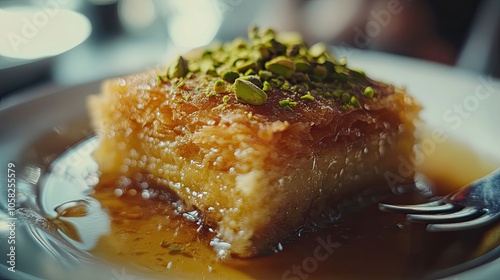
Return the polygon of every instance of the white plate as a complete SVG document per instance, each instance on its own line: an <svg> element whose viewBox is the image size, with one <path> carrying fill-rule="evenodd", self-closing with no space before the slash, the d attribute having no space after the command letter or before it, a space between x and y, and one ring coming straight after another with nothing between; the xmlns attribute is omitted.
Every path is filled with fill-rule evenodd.
<svg viewBox="0 0 500 280"><path fill-rule="evenodd" d="M468 72L441 65L384 54L349 50L343 53L348 56L350 66L362 69L371 77L403 86L422 103L425 108L421 117L434 129L438 129L453 138L464 142L483 157L500 163L500 130L498 124L500 120L500 81ZM42 88L34 89L19 96L12 96L0 105L0 165L3 169L0 173L0 185L2 196L0 204L5 210L6 172L8 162L15 163L17 172L30 171L30 174L17 174L36 183L56 157L73 145L92 134L86 111L86 97L99 91L99 82L62 89L50 88ZM8 216L4 213L0 212L2 226L0 231L1 253L0 275L10 278L37 278L22 272L44 278L63 279L68 277L61 265L37 244L24 229L20 221L16 230L16 267L18 271L13 274L7 270L6 262L7 246L5 237L10 233L2 227L7 223ZM491 279L500 274L500 259L497 251L492 261L486 262L454 276L458 279ZM99 268L72 269L71 279L119 279L121 271L106 269L104 265ZM36 207L37 201L36 193L25 192L22 187L30 187L30 182L18 181L18 200ZM67 126L72 123L80 129L75 131ZM26 164L36 165L39 169L31 169ZM78 256L83 258L90 257L86 255Z"/></svg>

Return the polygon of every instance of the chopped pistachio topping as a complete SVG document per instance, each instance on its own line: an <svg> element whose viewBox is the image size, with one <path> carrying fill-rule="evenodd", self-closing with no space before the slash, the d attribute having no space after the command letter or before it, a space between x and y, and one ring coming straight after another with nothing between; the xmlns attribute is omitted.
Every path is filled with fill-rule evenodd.
<svg viewBox="0 0 500 280"><path fill-rule="evenodd" d="M369 86L365 88L363 92L363 96L367 97L368 98L373 98L374 94L374 91L372 87L370 86Z"/></svg>
<svg viewBox="0 0 500 280"><path fill-rule="evenodd" d="M258 87L261 88L263 85L259 77L257 76L244 76L239 79L241 79L246 80L252 83Z"/></svg>
<svg viewBox="0 0 500 280"><path fill-rule="evenodd" d="M185 81L183 80L179 80L177 84L176 85L177 88L181 88L181 87L185 86Z"/></svg>
<svg viewBox="0 0 500 280"><path fill-rule="evenodd" d="M313 101L315 100L314 96L312 96L310 92L306 92L308 93L300 97L301 100L308 101Z"/></svg>
<svg viewBox="0 0 500 280"><path fill-rule="evenodd" d="M344 104L349 104L351 100L351 97L349 93L344 92L343 94L342 92L341 98L341 102Z"/></svg>
<svg viewBox="0 0 500 280"><path fill-rule="evenodd" d="M350 104L353 106L357 108L361 107L361 106L358 99L354 96L352 96L350 100Z"/></svg>
<svg viewBox="0 0 500 280"><path fill-rule="evenodd" d="M163 83L166 82L166 78L159 74L158 73L157 78L159 83Z"/></svg>
<svg viewBox="0 0 500 280"><path fill-rule="evenodd" d="M292 101L289 99L283 99L285 100L280 100L279 103L280 107L284 108L287 107L295 107L297 104L297 102Z"/></svg>
<svg viewBox="0 0 500 280"><path fill-rule="evenodd" d="M282 84L281 89L285 91L289 90L290 88L290 84L287 82L286 82Z"/></svg>
<svg viewBox="0 0 500 280"><path fill-rule="evenodd" d="M264 81L263 85L262 90L266 91L270 91L272 88L269 82L268 81Z"/></svg>
<svg viewBox="0 0 500 280"><path fill-rule="evenodd" d="M327 48L325 44L321 43L318 43L314 45L309 49L311 56L315 57L319 57L324 54L327 53Z"/></svg>
<svg viewBox="0 0 500 280"><path fill-rule="evenodd" d="M326 68L320 65L319 65L315 67L312 74L312 78L316 81L322 81L326 78L327 74L327 72Z"/></svg>
<svg viewBox="0 0 500 280"><path fill-rule="evenodd" d="M169 68L167 74L168 78L183 77L189 72L188 65L187 61L181 56L179 56Z"/></svg>
<svg viewBox="0 0 500 280"><path fill-rule="evenodd" d="M291 60L288 58L284 56L280 56L268 61L265 65L266 69L277 75L278 75L282 76L286 78L290 78L292 76L296 69L295 63Z"/></svg>
<svg viewBox="0 0 500 280"><path fill-rule="evenodd" d="M211 76L221 78L215 81L212 88L202 90L209 97L225 92L234 92L238 102L253 105L261 105L267 102L268 98L267 94L285 94L284 99L279 102L281 107L295 107L297 103L317 101L332 102L338 102L345 108L359 108L363 98L373 98L376 92L372 87L373 85L362 71L346 68L347 62L344 57L338 59L331 54L325 44L319 43L309 47L297 33L289 34L277 34L271 29L259 29L253 26L248 33L249 41L238 38L228 43L218 44L201 52L200 56L188 61L180 56L168 67L166 75L158 76L159 83L168 83L168 80L180 79L180 81L200 77L206 77L211 81ZM221 99L225 102L229 101L228 94ZM172 85L177 86L173 81Z"/></svg>
<svg viewBox="0 0 500 280"><path fill-rule="evenodd" d="M222 80L217 80L215 83L213 88L216 93L221 93L225 91L226 91L226 83Z"/></svg>
<svg viewBox="0 0 500 280"><path fill-rule="evenodd" d="M258 73L258 74L261 79L261 80L266 81L272 78L273 74L272 72L265 70L260 70Z"/></svg>
<svg viewBox="0 0 500 280"><path fill-rule="evenodd" d="M233 71L229 70L229 71L222 72L221 77L226 81L232 83L238 78L239 78L239 76L238 72Z"/></svg>
<svg viewBox="0 0 500 280"><path fill-rule="evenodd" d="M266 93L250 81L241 78L237 78L234 84L235 95L237 100L242 103L253 105L261 105L266 103L268 97Z"/></svg>
<svg viewBox="0 0 500 280"><path fill-rule="evenodd" d="M303 59L296 59L295 62L296 71L304 73L306 73L311 70L311 66L310 63Z"/></svg>

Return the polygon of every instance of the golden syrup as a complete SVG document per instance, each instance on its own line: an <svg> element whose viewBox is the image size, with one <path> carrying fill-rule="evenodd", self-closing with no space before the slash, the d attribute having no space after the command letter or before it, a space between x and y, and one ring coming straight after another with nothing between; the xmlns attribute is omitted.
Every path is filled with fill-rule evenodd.
<svg viewBox="0 0 500 280"><path fill-rule="evenodd" d="M88 251L97 257L106 259L122 266L131 267L150 273L152 277L203 279L400 279L422 278L430 273L462 263L499 245L498 227L455 233L427 233L424 225L407 223L403 215L384 213L379 211L376 204L346 214L336 223L312 232L304 232L293 242L280 244L277 254L247 259L231 259L219 262L210 243L215 234L210 228L203 227L193 219L186 219L185 210L177 198L142 179L125 184L110 174L101 176L99 184L95 186L92 198L100 203L85 204L75 196L69 207L61 207L61 218L70 219L72 227L59 227L70 239L93 240L93 245ZM433 193L442 194L458 188L492 171L498 166L498 162L486 161L462 144L450 141L437 145L435 150L419 167L418 171L425 175L426 183L432 185ZM388 203L413 203L427 200L421 191L387 198ZM94 225L102 230L87 225L78 225L84 215L100 218Z"/></svg>

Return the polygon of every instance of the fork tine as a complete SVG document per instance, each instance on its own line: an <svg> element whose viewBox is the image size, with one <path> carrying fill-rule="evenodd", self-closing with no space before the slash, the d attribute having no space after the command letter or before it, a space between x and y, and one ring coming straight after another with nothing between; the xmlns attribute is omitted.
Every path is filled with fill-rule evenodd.
<svg viewBox="0 0 500 280"><path fill-rule="evenodd" d="M457 212L436 215L436 214L432 215L418 214L411 214L407 215L407 221L417 223L430 223L435 222L440 223L456 221L462 220L468 218L473 217L480 213L480 210L474 207L466 207Z"/></svg>
<svg viewBox="0 0 500 280"><path fill-rule="evenodd" d="M444 203L440 201L434 201L426 203L413 205L399 205L383 204L379 204L379 209L386 212L402 213L406 214L410 213L411 214L434 214L450 212L457 207L452 204L448 203Z"/></svg>
<svg viewBox="0 0 500 280"><path fill-rule="evenodd" d="M469 221L457 223L441 224L431 224L427 225L427 231L432 232L458 231L478 228L489 224L495 221L500 218L500 213L494 213L494 214L487 212L487 213L475 219Z"/></svg>

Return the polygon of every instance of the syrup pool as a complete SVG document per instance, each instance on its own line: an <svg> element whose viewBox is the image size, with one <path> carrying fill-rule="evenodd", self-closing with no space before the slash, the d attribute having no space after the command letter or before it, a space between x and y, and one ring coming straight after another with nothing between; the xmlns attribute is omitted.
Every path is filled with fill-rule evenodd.
<svg viewBox="0 0 500 280"><path fill-rule="evenodd" d="M220 263L214 253L213 230L200 225L195 218L196 213L183 212L182 204L176 196L159 188L145 174L129 180L114 174L101 174L90 154L97 144L96 138L90 138L70 149L52 163L50 171L43 179L39 193L40 209L70 245L95 259L106 261L110 266L127 267L128 274L138 270L152 278L163 277L199 279L402 279L422 278L436 272L465 262L492 249L500 244L499 227L456 233L426 233L424 225L408 224L402 215L379 212L376 203L344 214L340 221L313 232L304 232L293 242L279 246L280 252L272 255L248 259L231 259ZM388 198L383 202L412 203L424 201L431 194L444 194L494 170L497 164L485 161L459 143L449 141L437 148L420 167L420 190ZM445 161L447 168L443 169Z"/></svg>

